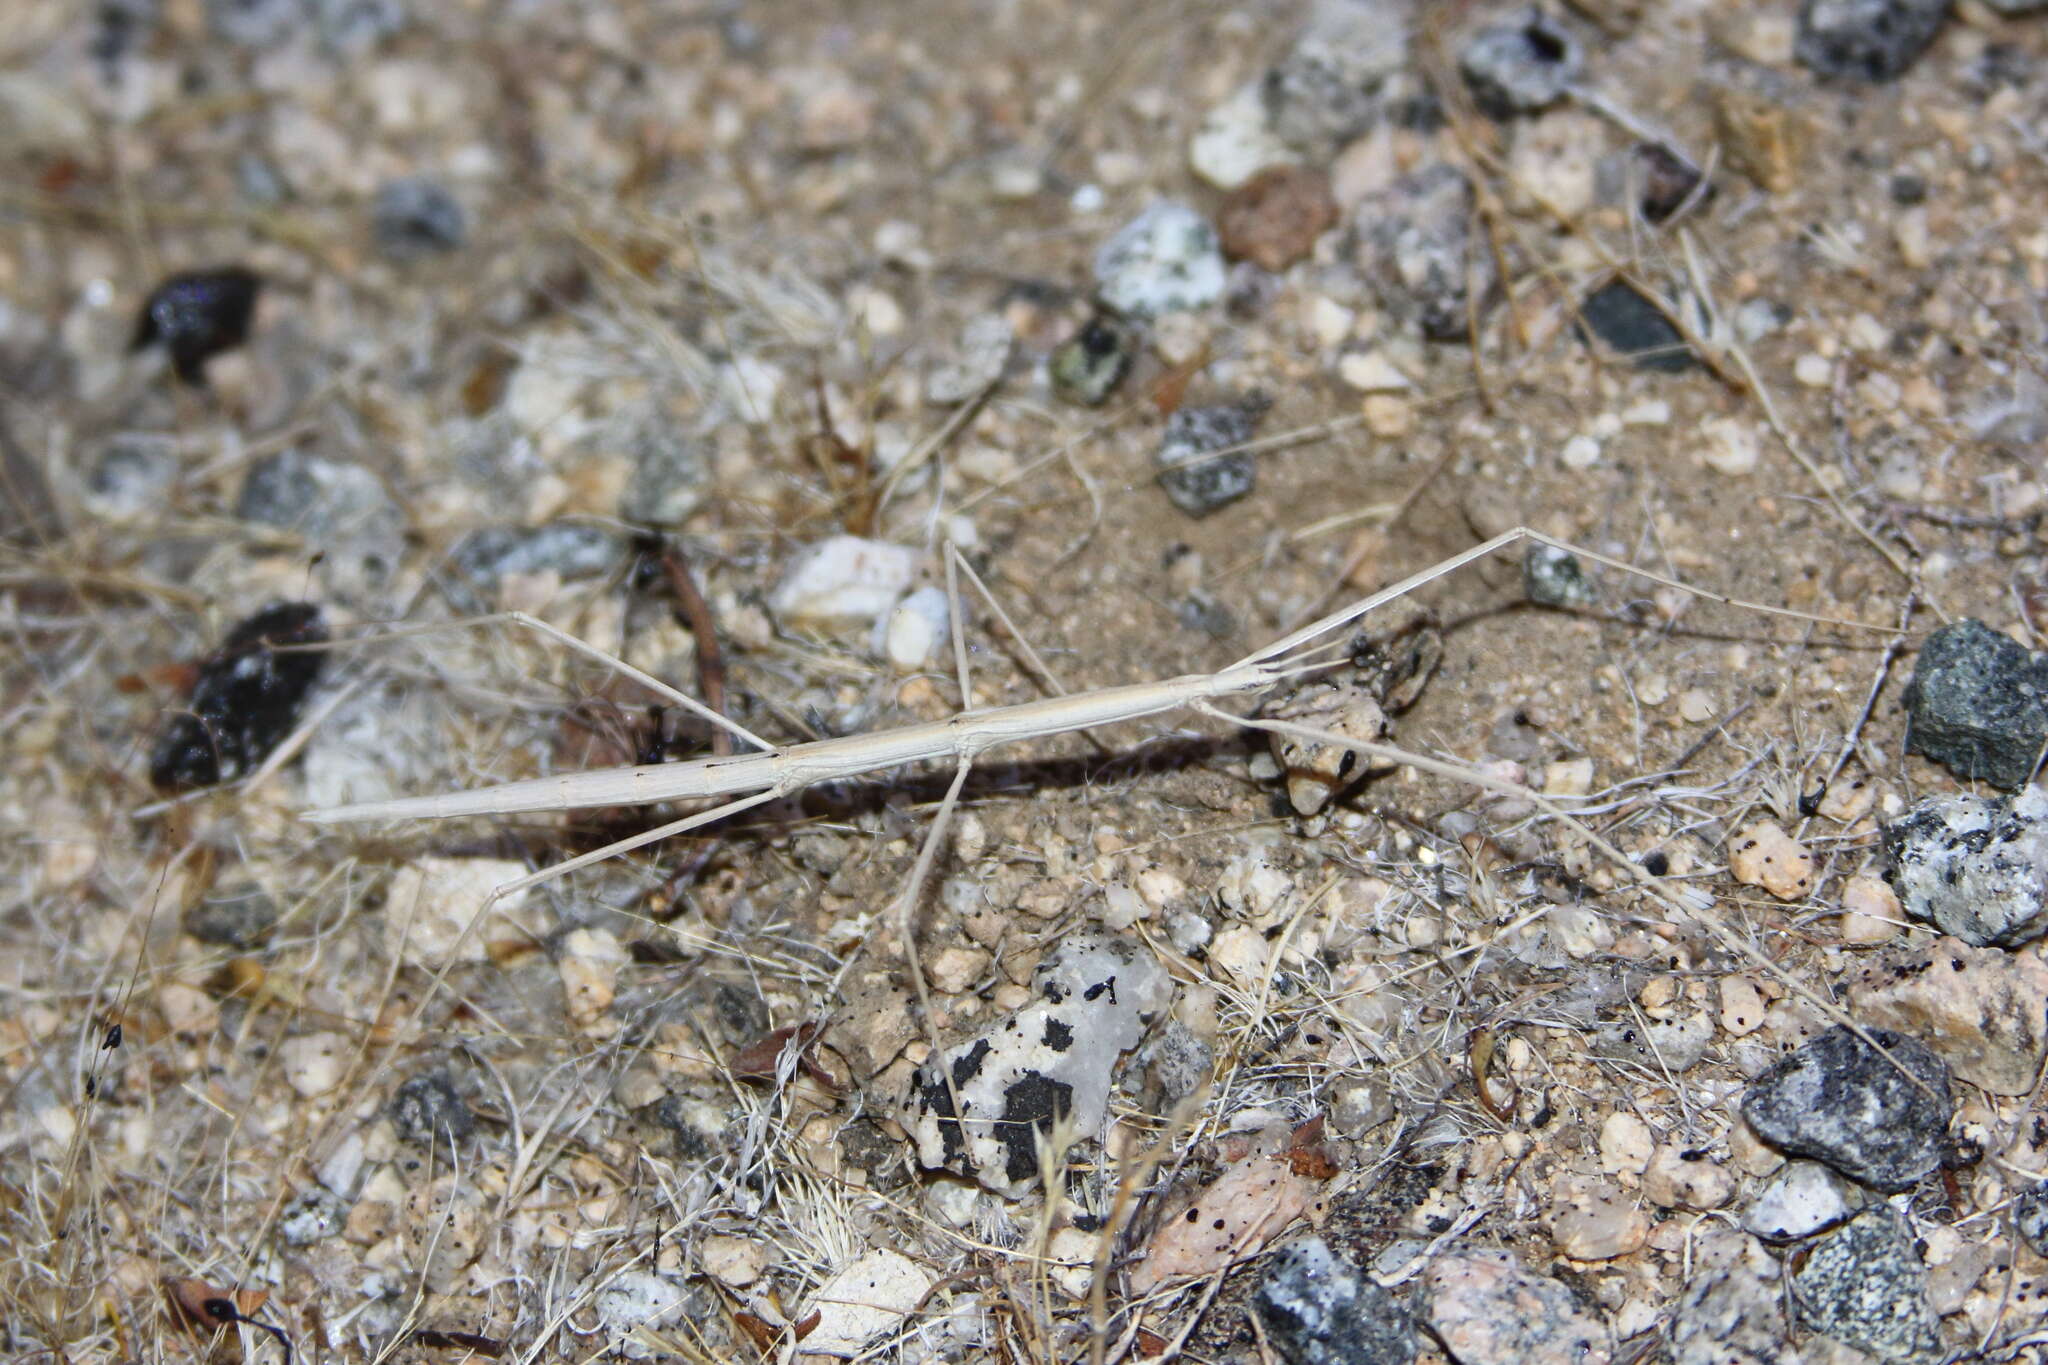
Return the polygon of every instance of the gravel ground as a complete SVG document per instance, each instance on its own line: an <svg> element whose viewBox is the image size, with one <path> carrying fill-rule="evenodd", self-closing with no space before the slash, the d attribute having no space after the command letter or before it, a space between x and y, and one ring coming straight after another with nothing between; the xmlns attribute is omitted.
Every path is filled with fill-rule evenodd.
<svg viewBox="0 0 2048 1365"><path fill-rule="evenodd" d="M0 1346L28 1359L675 1360L1922 1362L2048 1357L2048 795L2030 784L2048 736L2044 495L2048 20L2030 0L1582 0L1547 8L1368 0L1106 6L1064 0L429 4L416 0L11 0L0 42L0 1240ZM725 758L1230 666L1307 621L1521 525L1576 548L1516 542L1344 627L1272 696L1179 712L991 749L949 798L950 762L827 772L723 819L530 886L506 884L704 809L705 802L311 824L301 814L598 768Z"/></svg>

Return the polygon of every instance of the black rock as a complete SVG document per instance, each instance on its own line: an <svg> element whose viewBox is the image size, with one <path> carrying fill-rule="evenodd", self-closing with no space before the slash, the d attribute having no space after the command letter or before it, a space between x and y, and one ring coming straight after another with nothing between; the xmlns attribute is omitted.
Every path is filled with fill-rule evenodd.
<svg viewBox="0 0 2048 1365"><path fill-rule="evenodd" d="M1794 53L1796 60L1819 75L1876 83L1894 80L1912 65L1932 43L1949 15L1951 0L1803 0L1799 14Z"/></svg>
<svg viewBox="0 0 2048 1365"><path fill-rule="evenodd" d="M1244 452L1218 456L1213 453L1249 442L1270 402L1256 393L1235 404L1179 408L1169 420L1155 459L1161 471L1160 480L1172 502L1188 515L1201 518L1249 494L1255 485L1254 456Z"/></svg>
<svg viewBox="0 0 2048 1365"><path fill-rule="evenodd" d="M2048 1179L2044 1179L2020 1196L2017 1202L2016 1217L2019 1235L2039 1256L2048 1257Z"/></svg>
<svg viewBox="0 0 2048 1365"><path fill-rule="evenodd" d="M2048 793L2031 786L2015 798L1988 799L1966 794L1927 798L1882 831L1887 880L1898 891L1904 910L1975 946L2017 948L2048 932Z"/></svg>
<svg viewBox="0 0 2048 1365"><path fill-rule="evenodd" d="M1310 1238L1284 1248L1272 1258L1257 1292L1256 1309L1270 1343L1293 1365L1406 1365L1418 1354L1413 1318L1388 1291L1336 1253L1321 1238Z"/></svg>
<svg viewBox="0 0 2048 1365"><path fill-rule="evenodd" d="M1479 109L1492 119L1501 120L1542 110L1563 97L1583 67L1583 50L1576 37L1541 10L1532 6L1507 22L1486 27L1474 35L1460 52L1459 67Z"/></svg>
<svg viewBox="0 0 2048 1365"><path fill-rule="evenodd" d="M307 697L321 674L327 655L318 649L280 651L274 647L322 644L329 639L319 606L309 603L285 603L270 607L238 624L202 666L187 707L168 718L152 750L151 781L159 791L174 792L209 786L236 779L259 764L295 728Z"/></svg>
<svg viewBox="0 0 2048 1365"><path fill-rule="evenodd" d="M1965 618L1932 632L1922 646L1904 700L1909 716L1907 748L1941 762L1966 779L1979 779L2009 791L2026 784L2048 735L2048 656L2032 655L2014 640L1974 619Z"/></svg>
<svg viewBox="0 0 2048 1365"><path fill-rule="evenodd" d="M464 1140L474 1131L475 1119L468 1106L445 1073L437 1071L417 1076L400 1086L390 1103L390 1114L401 1140L421 1146L431 1145L438 1137L453 1144Z"/></svg>
<svg viewBox="0 0 2048 1365"><path fill-rule="evenodd" d="M167 348L176 377L189 385L204 386L204 366L211 357L243 344L247 337L261 285L260 276L244 267L230 266L176 274L163 281L150 295L141 311L131 349L138 350L159 342Z"/></svg>
<svg viewBox="0 0 2048 1365"><path fill-rule="evenodd" d="M424 177L406 177L385 182L377 191L372 211L372 237L379 252L391 260L403 262L458 250L466 241L467 221L461 205L440 182Z"/></svg>
<svg viewBox="0 0 2048 1365"><path fill-rule="evenodd" d="M1880 1028L1868 1032L1913 1078L1850 1030L1837 1025L1766 1070L1751 1083L1742 1101L1743 1116L1762 1138L1786 1152L1823 1161L1858 1182L1889 1193L1908 1189L1940 1165L1952 1110L1947 1066L1931 1051L1912 1037Z"/></svg>
<svg viewBox="0 0 2048 1365"><path fill-rule="evenodd" d="M1889 1205L1876 1205L1814 1243L1790 1276L1796 1315L1805 1326L1883 1361L1908 1365L1939 1360L1944 1355L1935 1314L1929 1299L1926 1272L1907 1229Z"/></svg>
<svg viewBox="0 0 2048 1365"><path fill-rule="evenodd" d="M1698 363L1683 336L1663 311L1628 283L1618 278L1589 295L1580 308L1580 318L1585 327L1620 354L1629 357L1637 367L1675 373L1685 371Z"/></svg>

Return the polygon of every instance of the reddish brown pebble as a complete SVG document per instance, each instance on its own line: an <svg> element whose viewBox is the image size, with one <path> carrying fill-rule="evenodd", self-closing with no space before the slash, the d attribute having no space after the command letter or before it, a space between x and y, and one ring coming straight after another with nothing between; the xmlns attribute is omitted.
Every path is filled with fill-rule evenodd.
<svg viewBox="0 0 2048 1365"><path fill-rule="evenodd" d="M1226 197L1218 213L1218 228L1224 252L1230 257L1249 260L1267 271L1279 272L1309 253L1317 237L1336 221L1337 211L1326 174L1320 170L1287 164L1266 169Z"/></svg>

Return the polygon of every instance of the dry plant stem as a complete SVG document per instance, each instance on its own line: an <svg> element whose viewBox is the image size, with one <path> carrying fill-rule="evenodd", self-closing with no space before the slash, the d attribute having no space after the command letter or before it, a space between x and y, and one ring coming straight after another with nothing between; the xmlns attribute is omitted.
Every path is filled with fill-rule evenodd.
<svg viewBox="0 0 2048 1365"><path fill-rule="evenodd" d="M723 653L718 641L714 619L697 586L681 551L673 543L663 543L660 560L679 614L695 639L698 677L705 707L721 716L725 714L725 673ZM721 724L713 730L712 741L713 753L718 756L730 756L734 731Z"/></svg>

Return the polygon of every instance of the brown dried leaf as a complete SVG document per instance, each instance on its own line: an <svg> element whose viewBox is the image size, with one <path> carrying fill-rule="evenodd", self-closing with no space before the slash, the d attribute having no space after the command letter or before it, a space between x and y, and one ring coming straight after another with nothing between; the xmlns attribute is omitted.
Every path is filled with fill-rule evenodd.
<svg viewBox="0 0 2048 1365"><path fill-rule="evenodd" d="M820 1019L777 1028L736 1052L729 1061L729 1069L736 1078L773 1081L777 1075L785 1049L794 1046L799 1050L799 1064L806 1074L828 1089L837 1088L830 1074L812 1059L809 1051L825 1030L826 1024Z"/></svg>

